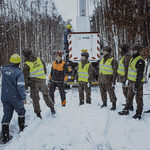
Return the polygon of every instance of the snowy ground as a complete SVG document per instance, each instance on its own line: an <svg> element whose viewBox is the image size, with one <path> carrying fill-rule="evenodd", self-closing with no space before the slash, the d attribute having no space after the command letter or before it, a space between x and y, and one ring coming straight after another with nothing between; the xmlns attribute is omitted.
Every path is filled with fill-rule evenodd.
<svg viewBox="0 0 150 150"><path fill-rule="evenodd" d="M66 90L67 94L67 106L64 108L61 107L60 98L58 89L55 94L56 102L55 106L57 113L54 118L51 114L49 108L45 104L42 97L40 102L41 106L43 120L37 118L33 112L32 104L27 104L25 105L27 113L26 114L26 124L29 126L19 136L18 132L17 119L17 115L15 112L10 127L11 133L13 137L12 141L5 145L0 145L0 150L150 150L150 114L143 114L142 120L137 120L131 119L135 112L131 112L129 116L119 116L117 112L123 109L121 105L125 100L122 94L121 85L117 83L116 90L117 98L118 98L116 111L110 111L111 104L108 99L108 107L103 109L99 108L102 103L98 87L92 87L92 104L90 105L86 104L82 106L77 105L79 102L78 91L79 90L75 89ZM150 96L146 95L144 97L144 110L149 109L150 107ZM145 84L144 93L150 93L149 86ZM0 106L0 121L2 118L3 113L2 110L2 106ZM30 102L29 94L28 96L28 102ZM136 106L135 101L134 102L134 106Z"/></svg>

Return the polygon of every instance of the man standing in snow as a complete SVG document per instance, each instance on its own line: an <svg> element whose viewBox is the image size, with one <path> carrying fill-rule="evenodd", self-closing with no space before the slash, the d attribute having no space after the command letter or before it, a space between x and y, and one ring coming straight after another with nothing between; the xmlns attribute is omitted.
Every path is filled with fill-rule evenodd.
<svg viewBox="0 0 150 150"><path fill-rule="evenodd" d="M37 117L41 118L42 119L40 106L39 101L40 100L39 93L41 91L43 95L44 100L46 104L51 110L52 115L55 114L54 104L51 99L48 93L48 90L46 84L46 72L47 72L45 64L39 57L34 56L32 52L29 50L25 50L27 51L23 51L23 54L25 58L25 64L23 70L25 78L25 87L27 91L28 87L29 86L30 86L31 94L32 95L30 95L33 101L34 112L36 113Z"/></svg>
<svg viewBox="0 0 150 150"><path fill-rule="evenodd" d="M133 46L132 44L131 50L132 58L130 59L128 71L128 78L129 82L128 86L127 101L127 102L123 111L119 112L117 112L121 115L128 115L129 113L129 109L130 107L133 103L133 99L136 94L136 101L137 105L136 114L132 117L135 119L141 119L141 116L143 108L143 91L144 73L145 63L144 59L140 56L140 52L142 49L141 45L135 44Z"/></svg>
<svg viewBox="0 0 150 150"><path fill-rule="evenodd" d="M112 103L111 111L112 110L116 110L116 103L117 99L114 91L116 82L117 72L118 65L116 60L111 55L112 50L111 47L107 46L106 45L103 49L103 56L104 56L101 60L99 64L99 83L100 91L103 103L104 104L100 107L102 108L107 106L107 92L108 92L110 99L110 100Z"/></svg>
<svg viewBox="0 0 150 150"><path fill-rule="evenodd" d="M17 112L18 116L18 124L21 132L22 130L23 132L25 121L25 111L24 104L26 101L25 85L24 80L24 76L22 71L19 67L20 61L21 63L21 57L17 54L15 54L10 57L10 62L11 64L2 68L2 85L1 98L3 106L3 110L4 114L2 120L2 141L4 144L10 140L11 138L11 136L9 134L9 125L13 115L14 110Z"/></svg>
<svg viewBox="0 0 150 150"><path fill-rule="evenodd" d="M129 63L131 57L129 53L129 48L130 48L128 44L122 44L120 47L121 55L122 57L119 62L118 70L117 71L118 75L117 79L119 83L120 82L122 83L122 87L123 93L126 99L127 99L127 93L128 89L127 80L128 69ZM133 105L130 106L132 107L128 110L133 111ZM124 103L123 105L125 105Z"/></svg>
<svg viewBox="0 0 150 150"><path fill-rule="evenodd" d="M62 61L62 53L61 51L57 51L55 54L55 59L57 59L53 62L50 75L49 76L49 88L50 86L49 93L51 98L54 103L55 103L54 97L54 93L57 86L58 88L60 93L61 99L61 103L63 107L66 106L66 101L64 82L67 81L68 75L68 69L67 65L63 59Z"/></svg>
<svg viewBox="0 0 150 150"><path fill-rule="evenodd" d="M80 105L84 104L84 90L86 94L86 102L87 104L91 104L91 85L93 73L92 72L92 65L88 60L89 54L86 50L82 50L81 57L81 61L78 65L77 74L77 79L79 83L79 88L78 86L79 93L79 97L80 101L79 103Z"/></svg>

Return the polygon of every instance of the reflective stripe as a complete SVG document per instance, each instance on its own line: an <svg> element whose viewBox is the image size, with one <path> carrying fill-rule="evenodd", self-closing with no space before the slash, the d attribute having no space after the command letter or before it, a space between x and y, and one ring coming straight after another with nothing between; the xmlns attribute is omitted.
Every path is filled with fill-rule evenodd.
<svg viewBox="0 0 150 150"><path fill-rule="evenodd" d="M124 68L125 70L123 62L124 58L124 55L119 62L119 67L118 65L117 73L122 76L126 75L125 74L125 72Z"/></svg>
<svg viewBox="0 0 150 150"><path fill-rule="evenodd" d="M17 85L25 85L25 82L17 82Z"/></svg>
<svg viewBox="0 0 150 150"><path fill-rule="evenodd" d="M83 68L82 69L82 65L81 61L78 65L78 81L88 82L89 75L88 72L90 64L90 63L85 64Z"/></svg>
<svg viewBox="0 0 150 150"><path fill-rule="evenodd" d="M84 74L88 75L88 73L82 72L77 72L80 74Z"/></svg>
<svg viewBox="0 0 150 150"><path fill-rule="evenodd" d="M9 125L11 123L7 122L3 122L2 125Z"/></svg>
<svg viewBox="0 0 150 150"><path fill-rule="evenodd" d="M128 76L136 78L136 75L134 75L128 74Z"/></svg>
<svg viewBox="0 0 150 150"><path fill-rule="evenodd" d="M24 115L18 115L18 117L23 118L26 116Z"/></svg>
<svg viewBox="0 0 150 150"><path fill-rule="evenodd" d="M98 65L101 67L102 66L107 67L112 69L112 66L110 66L103 64L105 65Z"/></svg>
<svg viewBox="0 0 150 150"><path fill-rule="evenodd" d="M46 74L40 74L36 75L30 75L30 77L39 77L44 75Z"/></svg>
<svg viewBox="0 0 150 150"><path fill-rule="evenodd" d="M101 75L101 73L106 75L110 75L113 74L113 69L111 64L114 58L112 57L108 59L107 60L104 64L104 58L102 58L99 64L99 72Z"/></svg>
<svg viewBox="0 0 150 150"><path fill-rule="evenodd" d="M79 78L84 78L88 79L88 77L82 76L79 75Z"/></svg>
<svg viewBox="0 0 150 150"><path fill-rule="evenodd" d="M37 73L41 71L44 71L43 67L42 69L36 70L38 71L30 72L30 75Z"/></svg>
<svg viewBox="0 0 150 150"><path fill-rule="evenodd" d="M124 65L122 65L119 61L119 65L122 67L124 67Z"/></svg>
<svg viewBox="0 0 150 150"><path fill-rule="evenodd" d="M44 70L44 66L40 58L38 56L37 58L34 62L26 61L25 63L29 66L30 70L30 77L35 77L41 79L46 79L46 76Z"/></svg>
<svg viewBox="0 0 150 150"><path fill-rule="evenodd" d="M118 68L118 70L123 71L124 71L124 69Z"/></svg>
<svg viewBox="0 0 150 150"><path fill-rule="evenodd" d="M101 69L101 70L113 73L113 71L105 69Z"/></svg>
<svg viewBox="0 0 150 150"><path fill-rule="evenodd" d="M128 69L128 71L134 72L138 72L136 70Z"/></svg>
<svg viewBox="0 0 150 150"><path fill-rule="evenodd" d="M128 80L136 82L137 76L137 70L135 66L136 66L136 63L140 60L138 59L143 59L144 60L141 56L137 56L136 59L135 57L133 61L133 57L130 59L128 71ZM145 78L144 79L144 74L143 72L143 77L141 81L142 82L144 82Z"/></svg>

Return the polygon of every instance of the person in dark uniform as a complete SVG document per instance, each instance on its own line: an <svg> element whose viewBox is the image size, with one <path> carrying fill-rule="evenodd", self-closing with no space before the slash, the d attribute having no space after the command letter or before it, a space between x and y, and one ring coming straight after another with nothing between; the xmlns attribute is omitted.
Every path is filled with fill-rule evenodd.
<svg viewBox="0 0 150 150"><path fill-rule="evenodd" d="M68 75L68 69L67 65L63 59L62 61L62 53L61 51L57 51L55 54L55 59L57 59L53 62L50 75L49 76L49 93L51 98L54 103L55 103L54 97L54 93L57 86L58 87L60 94L61 98L61 102L62 106L66 106L66 102L65 87L64 82L67 81Z"/></svg>
<svg viewBox="0 0 150 150"><path fill-rule="evenodd" d="M9 126L11 119L12 119L14 110L17 112L18 116L18 123L20 131L24 131L23 130L25 126L25 112L24 103L26 103L26 97L25 88L24 75L22 71L19 67L19 65L21 61L21 57L17 54L13 54L10 58L10 62L11 64L2 68L2 81L1 98L3 109L4 114L2 120L2 141L4 144L10 140L11 138L11 136L9 134Z"/></svg>

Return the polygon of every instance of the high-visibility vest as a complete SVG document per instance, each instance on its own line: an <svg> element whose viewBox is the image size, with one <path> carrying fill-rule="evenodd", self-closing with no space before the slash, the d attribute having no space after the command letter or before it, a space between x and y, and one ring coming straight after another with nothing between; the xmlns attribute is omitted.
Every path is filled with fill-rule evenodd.
<svg viewBox="0 0 150 150"><path fill-rule="evenodd" d="M125 75L124 64L123 65L124 55L120 61L119 60L119 64L118 68L117 73L123 76Z"/></svg>
<svg viewBox="0 0 150 150"><path fill-rule="evenodd" d="M33 77L41 79L46 79L46 76L44 71L44 67L42 62L38 56L37 58L34 62L26 61L25 63L29 66L30 70L30 77Z"/></svg>
<svg viewBox="0 0 150 150"><path fill-rule="evenodd" d="M113 59L115 58L112 57L110 58L104 63L104 58L102 58L99 64L99 75L101 73L105 75L112 75L113 73L113 69L111 64Z"/></svg>
<svg viewBox="0 0 150 150"><path fill-rule="evenodd" d="M78 65L78 81L88 82L89 74L88 73L89 67L91 63L87 63L82 69L82 64L81 61Z"/></svg>
<svg viewBox="0 0 150 150"><path fill-rule="evenodd" d="M143 59L144 60L141 56L136 57L134 60L133 60L133 58L131 58L129 63L129 68L128 68L128 80L130 80L130 81L136 81L137 78L137 70L135 66L136 66L136 63L138 62L139 59ZM142 82L144 82L144 74L143 74L143 79L142 79ZM132 60L133 60L133 61Z"/></svg>

